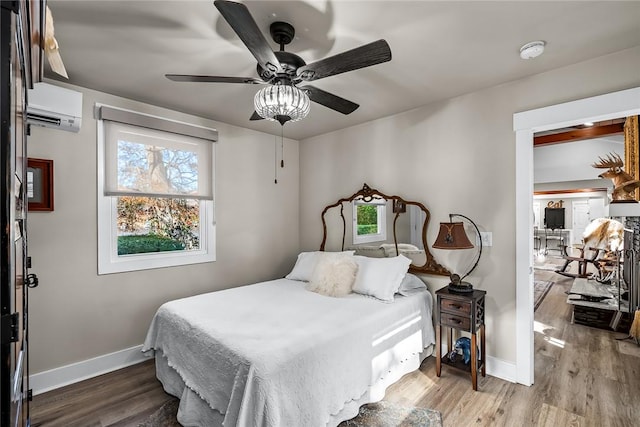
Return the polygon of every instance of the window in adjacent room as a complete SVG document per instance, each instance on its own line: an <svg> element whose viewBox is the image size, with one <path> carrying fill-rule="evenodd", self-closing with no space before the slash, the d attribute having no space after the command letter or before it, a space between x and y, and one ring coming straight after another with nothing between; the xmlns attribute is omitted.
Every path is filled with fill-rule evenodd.
<svg viewBox="0 0 640 427"><path fill-rule="evenodd" d="M218 135L215 130L105 106L98 106L98 124L98 274L104 274L215 261L215 229L213 217L213 187L214 143Z"/></svg>
<svg viewBox="0 0 640 427"><path fill-rule="evenodd" d="M375 202L377 201L368 202L355 200L353 203L353 240L354 244L366 243L382 241L386 241L386 205L385 201Z"/></svg>

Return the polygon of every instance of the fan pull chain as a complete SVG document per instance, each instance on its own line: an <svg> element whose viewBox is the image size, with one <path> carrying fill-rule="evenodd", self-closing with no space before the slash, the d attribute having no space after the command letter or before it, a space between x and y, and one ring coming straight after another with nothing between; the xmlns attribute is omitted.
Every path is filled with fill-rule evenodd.
<svg viewBox="0 0 640 427"><path fill-rule="evenodd" d="M283 136L283 132L284 126L281 126L281 168L284 168L284 153Z"/></svg>
<svg viewBox="0 0 640 427"><path fill-rule="evenodd" d="M278 183L277 178L277 171L278 173L277 164L277 136L274 136L274 183L276 184Z"/></svg>

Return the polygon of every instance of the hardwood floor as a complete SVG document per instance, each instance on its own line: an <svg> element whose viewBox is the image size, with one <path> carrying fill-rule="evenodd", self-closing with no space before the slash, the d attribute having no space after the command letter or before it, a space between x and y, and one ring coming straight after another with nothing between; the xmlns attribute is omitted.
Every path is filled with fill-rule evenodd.
<svg viewBox="0 0 640 427"><path fill-rule="evenodd" d="M467 374L444 367L440 379L435 374L435 358L429 357L419 370L407 375L388 389L385 399L402 404L432 408L442 412L445 427L472 426L640 426L640 347L630 340L615 340L626 335L570 323L571 313L565 293L570 287L572 280L549 271L536 270L536 279L555 281L554 285L536 312L535 355L535 384L530 387L514 384L492 377L479 378L478 391L474 392ZM135 426L173 397L166 394L157 380L152 361L131 367L36 396L31 406L32 426L98 427L111 426Z"/></svg>
<svg viewBox="0 0 640 427"><path fill-rule="evenodd" d="M155 367L152 359L150 361L139 364L55 390L34 397L31 407L32 426L82 427L125 426L136 426L165 403L174 398L166 393L155 376Z"/></svg>

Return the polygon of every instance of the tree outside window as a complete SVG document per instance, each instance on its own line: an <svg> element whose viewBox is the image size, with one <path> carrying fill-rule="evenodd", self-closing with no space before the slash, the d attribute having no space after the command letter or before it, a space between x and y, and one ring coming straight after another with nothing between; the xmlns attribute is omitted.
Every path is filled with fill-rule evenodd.
<svg viewBox="0 0 640 427"><path fill-rule="evenodd" d="M117 208L118 214L118 255L167 251L199 249L199 216L200 208L198 200L184 199L174 199L124 196L118 198Z"/></svg>
<svg viewBox="0 0 640 427"><path fill-rule="evenodd" d="M386 203L377 201L371 202L357 201L353 202L353 243L356 244L376 242L382 242L386 240Z"/></svg>
<svg viewBox="0 0 640 427"><path fill-rule="evenodd" d="M359 235L378 234L378 210L376 205L371 205L365 204L363 205L357 205L357 234Z"/></svg>

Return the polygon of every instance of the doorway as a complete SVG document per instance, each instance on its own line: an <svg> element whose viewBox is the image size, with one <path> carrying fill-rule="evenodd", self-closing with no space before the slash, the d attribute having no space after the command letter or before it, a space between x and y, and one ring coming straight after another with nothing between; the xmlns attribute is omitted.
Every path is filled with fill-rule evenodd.
<svg viewBox="0 0 640 427"><path fill-rule="evenodd" d="M514 114L514 130L516 134L516 250L516 382L530 386L534 381L533 281L533 269L531 255L533 248L533 208L532 204L533 184L533 136L535 132L549 130L574 125L588 121L604 120L640 114L640 87Z"/></svg>

